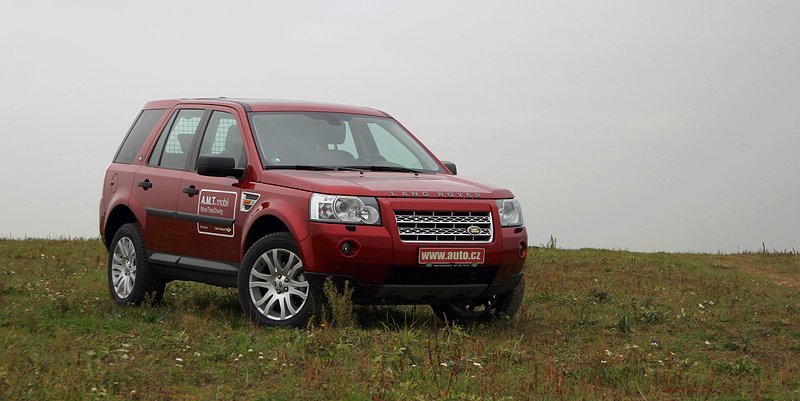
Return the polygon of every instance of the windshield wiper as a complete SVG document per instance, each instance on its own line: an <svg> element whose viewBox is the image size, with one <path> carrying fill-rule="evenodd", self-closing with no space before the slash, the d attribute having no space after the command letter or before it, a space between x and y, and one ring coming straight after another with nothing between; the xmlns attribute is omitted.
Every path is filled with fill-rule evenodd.
<svg viewBox="0 0 800 401"><path fill-rule="evenodd" d="M289 169L300 170L323 171L359 171L361 172L370 170L370 167L354 166L330 166L308 165L267 165L264 169Z"/></svg>
<svg viewBox="0 0 800 401"><path fill-rule="evenodd" d="M337 167L329 166L305 165L268 165L264 167L266 170L275 169L303 170L320 171L334 171L338 169Z"/></svg>
<svg viewBox="0 0 800 401"><path fill-rule="evenodd" d="M336 166L331 168L337 171L360 171L358 172L368 171L368 169L363 167L357 166Z"/></svg>
<svg viewBox="0 0 800 401"><path fill-rule="evenodd" d="M379 171L400 172L425 173L425 170L414 169L406 167L398 166L370 165L372 166L352 166L352 168L357 169L362 169L372 171Z"/></svg>
<svg viewBox="0 0 800 401"><path fill-rule="evenodd" d="M426 173L426 171L399 166L385 166L381 165L361 166L331 166L309 165L268 165L264 167L266 170L275 169L303 170L318 171L376 171L399 172L422 173Z"/></svg>

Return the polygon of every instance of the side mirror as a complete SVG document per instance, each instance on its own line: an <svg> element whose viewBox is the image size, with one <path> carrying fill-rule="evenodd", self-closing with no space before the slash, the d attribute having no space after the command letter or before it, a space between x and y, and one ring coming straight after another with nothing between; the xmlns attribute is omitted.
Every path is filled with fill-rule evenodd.
<svg viewBox="0 0 800 401"><path fill-rule="evenodd" d="M235 162L234 158L221 156L209 155L200 155L198 159L197 168L197 172L199 175L219 177L233 177L240 180L244 178L245 173L245 169L235 167Z"/></svg>
<svg viewBox="0 0 800 401"><path fill-rule="evenodd" d="M442 162L449 171L454 175L458 174L457 173L457 170L456 165L454 162L446 161L442 161Z"/></svg>

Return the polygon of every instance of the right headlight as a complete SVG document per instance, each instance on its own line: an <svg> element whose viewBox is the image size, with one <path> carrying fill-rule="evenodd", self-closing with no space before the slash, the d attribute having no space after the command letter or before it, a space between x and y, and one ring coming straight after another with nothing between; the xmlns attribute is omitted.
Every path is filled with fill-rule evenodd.
<svg viewBox="0 0 800 401"><path fill-rule="evenodd" d="M496 201L500 217L502 227L513 226L520 226L524 224L521 206L516 199L502 199Z"/></svg>
<svg viewBox="0 0 800 401"><path fill-rule="evenodd" d="M366 197L344 196L314 193L311 197L309 215L311 221L354 224L377 225L381 224L378 202L375 197Z"/></svg>

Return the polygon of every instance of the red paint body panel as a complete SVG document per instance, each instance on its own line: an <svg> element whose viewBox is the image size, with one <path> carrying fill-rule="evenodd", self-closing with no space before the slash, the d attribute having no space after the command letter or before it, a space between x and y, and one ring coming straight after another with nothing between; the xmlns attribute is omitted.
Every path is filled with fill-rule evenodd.
<svg viewBox="0 0 800 401"><path fill-rule="evenodd" d="M130 206L140 219L146 247L149 250L174 254L179 254L182 244L191 239L187 233L183 224L178 224L172 219L150 215L146 213L145 208L152 208L173 211L177 210L178 197L174 195L180 192L180 184L185 172L181 170L164 169L146 166L141 166L137 171L135 175L130 198ZM153 186L146 190L137 184L148 180Z"/></svg>
<svg viewBox="0 0 800 401"><path fill-rule="evenodd" d="M384 281L392 265L391 258L394 251L392 238L385 226L357 226L355 232L348 231L344 225L328 223L310 223L308 239L298 242L305 264L306 271L312 272L354 277L363 283L372 284L380 284ZM358 252L352 257L343 256L339 251L339 244L345 240L354 241L358 246Z"/></svg>
<svg viewBox="0 0 800 401"><path fill-rule="evenodd" d="M133 181L135 173L138 168L136 165L113 165L106 169L100 204L100 233L104 233L107 219L114 209L118 207L128 208L127 206L131 191L134 186ZM115 175L117 179L113 179Z"/></svg>

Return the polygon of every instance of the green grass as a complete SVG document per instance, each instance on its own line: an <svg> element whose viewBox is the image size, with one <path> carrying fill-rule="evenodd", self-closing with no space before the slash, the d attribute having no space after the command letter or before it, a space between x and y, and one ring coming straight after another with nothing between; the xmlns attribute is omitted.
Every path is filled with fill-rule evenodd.
<svg viewBox="0 0 800 401"><path fill-rule="evenodd" d="M425 307L355 307L356 324L316 326L308 329L267 329L252 326L241 313L233 290L182 282L170 283L162 306L133 308L115 306L106 290L105 251L99 241L0 240L0 400L162 399L349 400L562 400L585 399L800 400L800 256L789 254L707 255L685 254L651 254L598 250L531 249L526 267L528 288L521 312L512 320L475 327L446 327Z"/></svg>

